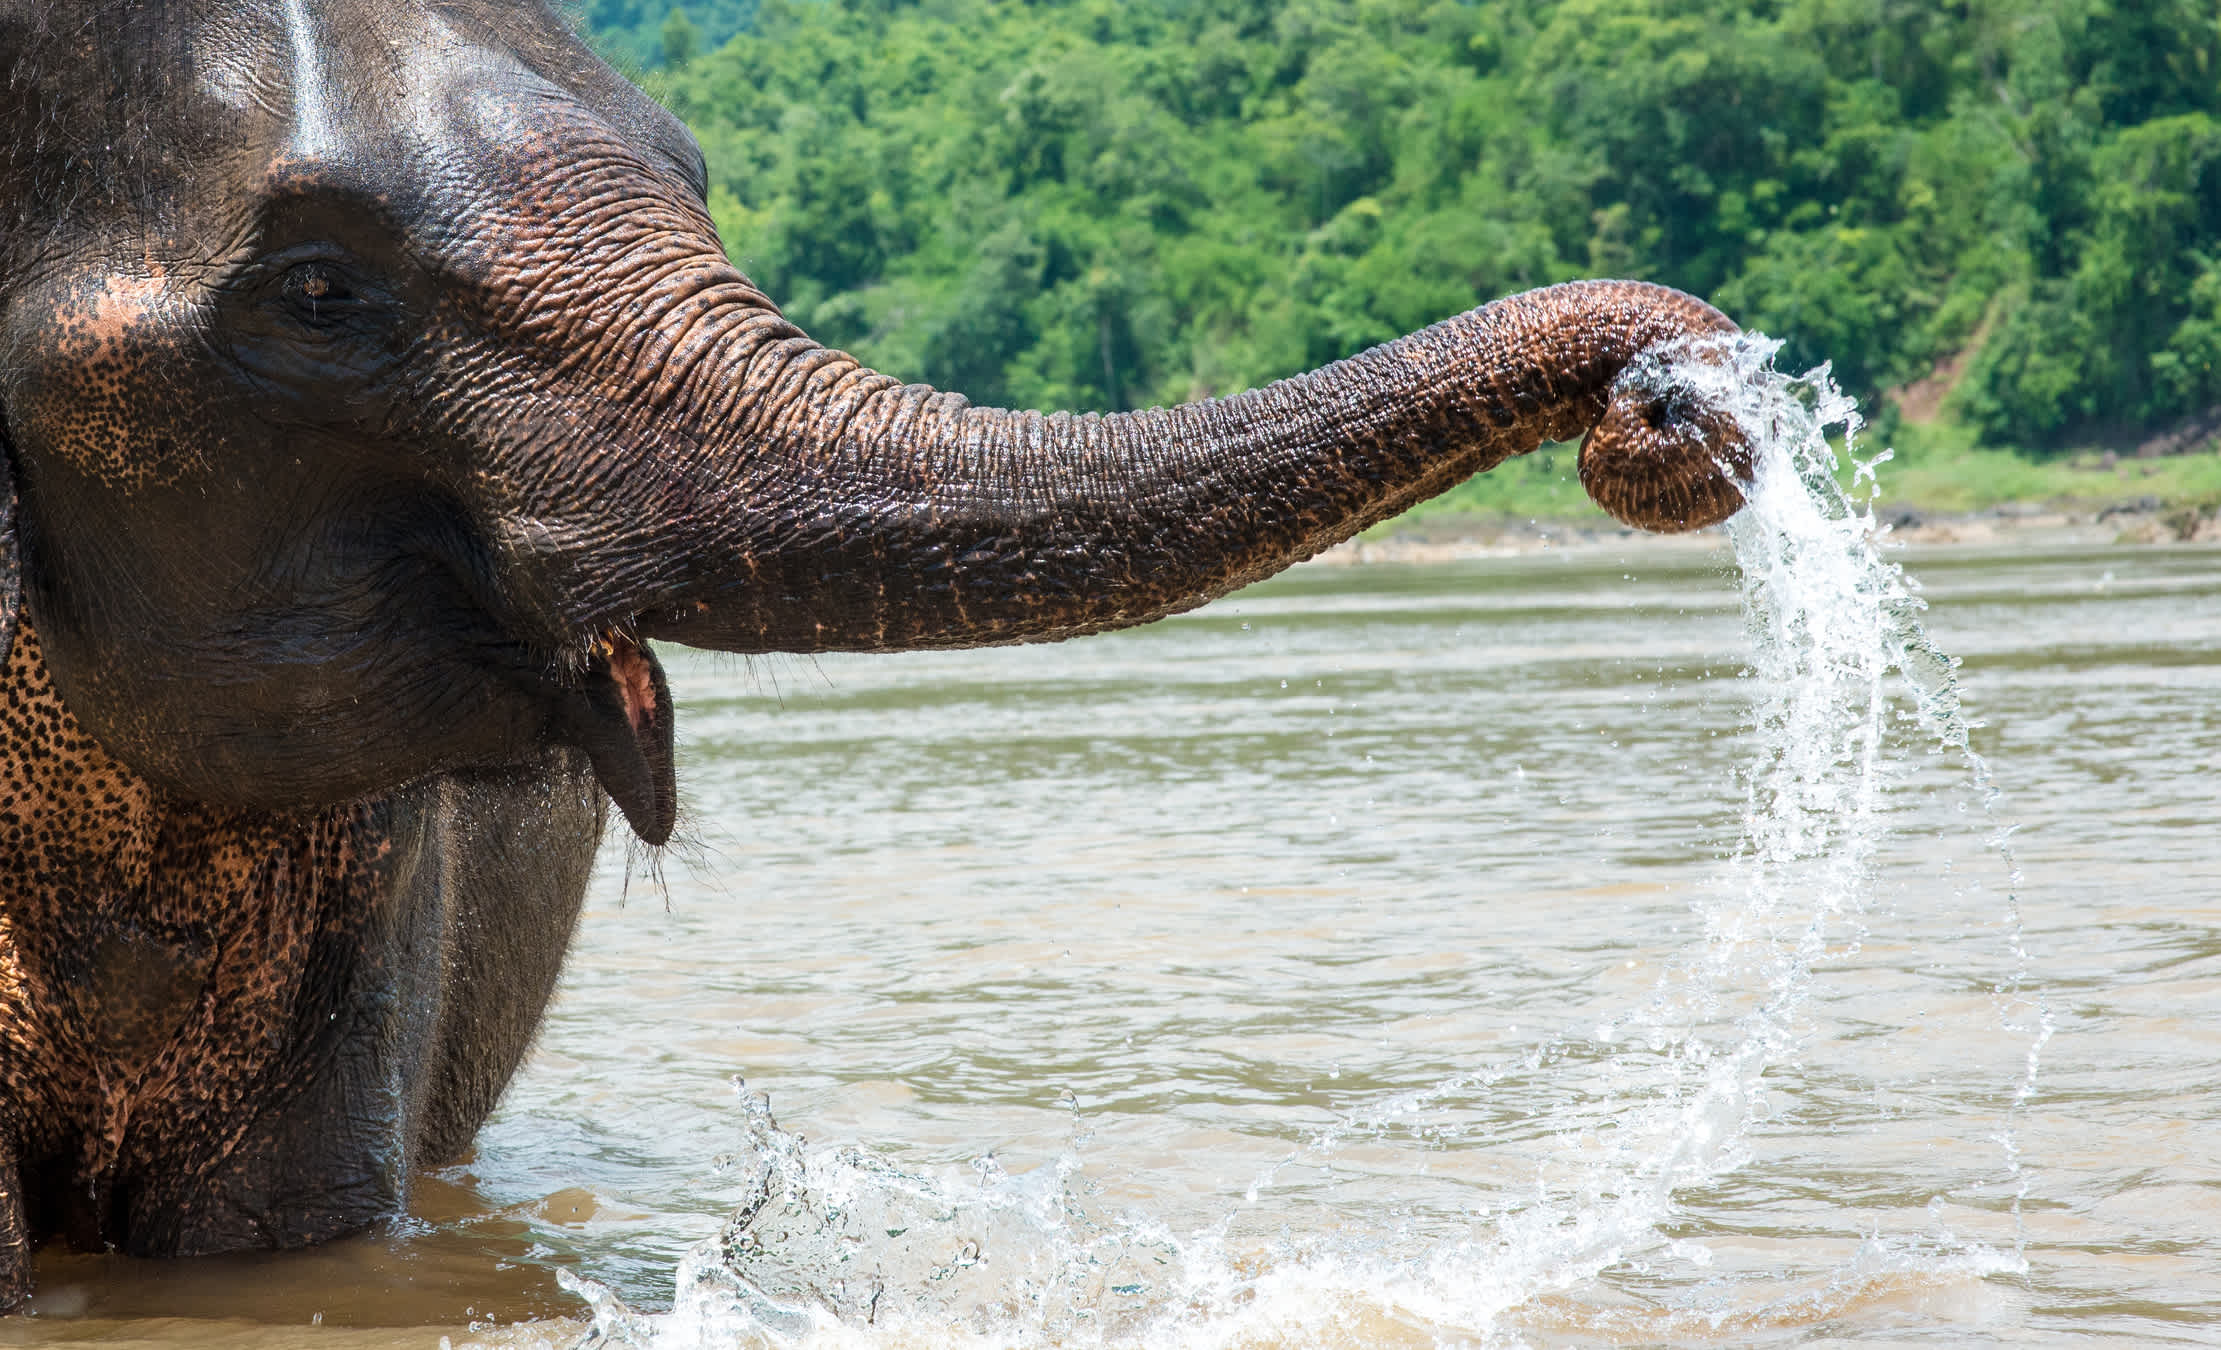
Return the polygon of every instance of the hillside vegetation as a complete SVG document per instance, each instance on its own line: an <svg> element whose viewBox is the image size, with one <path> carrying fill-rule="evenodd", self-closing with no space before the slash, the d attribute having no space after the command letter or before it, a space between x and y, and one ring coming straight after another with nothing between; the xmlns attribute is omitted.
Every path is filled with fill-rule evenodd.
<svg viewBox="0 0 2221 1350"><path fill-rule="evenodd" d="M1915 416L1941 411L1986 444L2035 449L2134 437L2221 404L2221 11L2209 0L1678 0L1038 0L764 0L748 31L669 67L650 83L698 133L712 165L712 209L734 258L812 334L895 373L1018 406L1116 409L1230 391L1343 356L1500 294L1578 276L1633 275L1690 289L1789 343L1785 364L1826 360L1874 408L1880 391L1912 385Z"/></svg>
<svg viewBox="0 0 2221 1350"><path fill-rule="evenodd" d="M694 55L717 46L752 24L758 0L692 0L683 6L667 0L558 0L606 58L627 74L640 75L660 67L684 67Z"/></svg>

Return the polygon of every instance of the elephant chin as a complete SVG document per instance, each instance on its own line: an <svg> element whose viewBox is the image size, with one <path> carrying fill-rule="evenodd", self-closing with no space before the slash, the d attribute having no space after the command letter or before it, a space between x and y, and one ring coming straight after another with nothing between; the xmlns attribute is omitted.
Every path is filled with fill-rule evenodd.
<svg viewBox="0 0 2221 1350"><path fill-rule="evenodd" d="M586 751L600 785L617 805L636 835L652 847L668 842L676 823L676 796L673 748L673 709L665 673L651 650L630 636L611 631L589 647L582 686L568 699L565 716L567 739Z"/></svg>

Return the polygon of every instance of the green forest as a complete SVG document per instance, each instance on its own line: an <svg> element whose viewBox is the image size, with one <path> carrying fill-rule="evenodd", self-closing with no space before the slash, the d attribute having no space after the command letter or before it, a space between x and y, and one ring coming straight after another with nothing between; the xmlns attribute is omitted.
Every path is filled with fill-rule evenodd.
<svg viewBox="0 0 2221 1350"><path fill-rule="evenodd" d="M577 0L569 6L572 18L605 57L623 71L637 77L657 68L684 67L698 53L714 48L752 25L758 0L692 0L681 6L669 0Z"/></svg>
<svg viewBox="0 0 2221 1350"><path fill-rule="evenodd" d="M725 0L679 11L653 0L587 0L586 29L693 128L709 156L712 211L734 259L809 332L893 373L1016 406L1115 409L1228 392L1346 355L1504 293L1579 276L1633 276L1690 289L1786 343L1785 366L1829 361L1884 434L2011 449L2034 459L2201 426L2221 404L2221 8L2209 0L1081 0Z"/></svg>

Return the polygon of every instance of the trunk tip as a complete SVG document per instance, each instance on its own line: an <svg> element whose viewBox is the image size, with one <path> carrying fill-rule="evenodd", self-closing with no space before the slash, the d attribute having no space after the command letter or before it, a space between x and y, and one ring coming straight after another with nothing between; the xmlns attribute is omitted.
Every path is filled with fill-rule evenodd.
<svg viewBox="0 0 2221 1350"><path fill-rule="evenodd" d="M1719 364L1726 352L1707 342L1692 350L1644 353L1615 383L1604 415L1583 441L1577 464L1583 487L1597 504L1623 523L1654 533L1687 532L1719 523L1740 511L1753 469L1753 445L1732 410L1674 374L1671 358L1684 355L1708 364Z"/></svg>

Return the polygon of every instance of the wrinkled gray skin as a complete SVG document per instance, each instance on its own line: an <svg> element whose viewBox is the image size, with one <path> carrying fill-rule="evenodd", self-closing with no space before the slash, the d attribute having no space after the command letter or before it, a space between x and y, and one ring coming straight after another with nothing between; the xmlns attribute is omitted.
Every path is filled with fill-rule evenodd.
<svg viewBox="0 0 2221 1350"><path fill-rule="evenodd" d="M1621 517L1657 529L1708 524L1740 502L1715 460L1736 452L1701 410L1613 382L1646 348L1732 326L1689 296L1626 282L1571 285L1502 301L1330 368L1230 400L1104 418L1000 412L874 374L799 334L726 260L703 206L703 161L684 128L593 58L542 4L460 0L0 0L0 510L0 649L12 633L0 753L0 1303L26 1292L29 1248L50 1237L156 1255L310 1243L391 1213L413 1168L463 1148L525 1052L577 912L607 791L642 839L661 844L673 826L672 707L646 637L736 652L905 649L1051 640L1158 618L1267 575L1539 441L1587 433L1583 481Z"/></svg>

